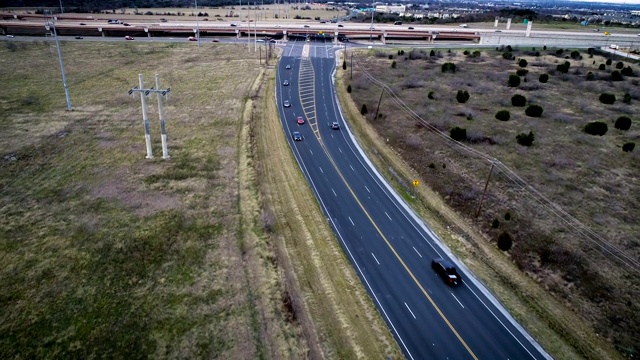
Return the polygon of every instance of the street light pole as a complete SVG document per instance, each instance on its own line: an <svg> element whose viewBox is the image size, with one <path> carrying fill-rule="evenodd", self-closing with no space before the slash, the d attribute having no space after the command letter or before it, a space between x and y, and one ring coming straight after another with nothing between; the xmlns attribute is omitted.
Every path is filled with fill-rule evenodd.
<svg viewBox="0 0 640 360"><path fill-rule="evenodd" d="M198 9L197 0L195 0L196 18L196 39L197 37L198 49L200 46L200 37L199 28Z"/></svg>

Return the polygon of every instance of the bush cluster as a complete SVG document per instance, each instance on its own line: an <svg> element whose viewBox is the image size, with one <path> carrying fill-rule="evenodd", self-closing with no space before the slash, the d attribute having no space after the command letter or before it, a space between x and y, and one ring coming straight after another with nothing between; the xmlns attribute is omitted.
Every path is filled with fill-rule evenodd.
<svg viewBox="0 0 640 360"><path fill-rule="evenodd" d="M539 82L543 83L547 83L549 78L549 75L545 73L543 74L541 74L539 78Z"/></svg>
<svg viewBox="0 0 640 360"><path fill-rule="evenodd" d="M635 143L633 142L627 142L622 146L622 150L625 152L631 152L633 151L635 147Z"/></svg>
<svg viewBox="0 0 640 360"><path fill-rule="evenodd" d="M441 70L444 73L450 72L451 73L455 73L456 71L456 66L455 64L450 62L447 62L443 64L442 63Z"/></svg>
<svg viewBox="0 0 640 360"><path fill-rule="evenodd" d="M611 104L615 103L616 99L615 95L610 93L602 93L599 98L599 101L604 104Z"/></svg>
<svg viewBox="0 0 640 360"><path fill-rule="evenodd" d="M508 85L510 87L516 87L520 85L521 80L519 76L515 74L511 74L510 76L509 74Z"/></svg>
<svg viewBox="0 0 640 360"><path fill-rule="evenodd" d="M630 129L631 123L632 123L630 118L625 116L620 116L615 122L614 126L616 129L626 131Z"/></svg>
<svg viewBox="0 0 640 360"><path fill-rule="evenodd" d="M470 97L469 93L465 90L464 91L460 90L459 89L456 95L456 100L460 103L466 103Z"/></svg>
<svg viewBox="0 0 640 360"><path fill-rule="evenodd" d="M455 127L450 130L450 136L453 140L460 141L466 140L467 136L465 128Z"/></svg>
<svg viewBox="0 0 640 360"><path fill-rule="evenodd" d="M510 118L510 112L507 110L501 110L496 113L495 118L501 121L508 121Z"/></svg>
<svg viewBox="0 0 640 360"><path fill-rule="evenodd" d="M621 70L621 74L625 76L629 76L629 77L634 75L634 73L631 67L629 65Z"/></svg>
<svg viewBox="0 0 640 360"><path fill-rule="evenodd" d="M597 121L593 121L588 123L587 123L584 128L584 132L585 132L591 135L596 135L601 136L605 135L608 130L608 126L605 122Z"/></svg>
<svg viewBox="0 0 640 360"><path fill-rule="evenodd" d="M524 75L528 74L528 70L526 69L519 69L516 71L516 75L521 76L526 76ZM526 82L526 79L525 80Z"/></svg>
<svg viewBox="0 0 640 360"><path fill-rule="evenodd" d="M520 59L518 63L519 66L523 68L527 66L528 64L528 62L524 59Z"/></svg>
<svg viewBox="0 0 640 360"><path fill-rule="evenodd" d="M556 70L561 73L568 73L570 67L570 63L567 61L566 61L562 64L560 64L556 66Z"/></svg>
<svg viewBox="0 0 640 360"><path fill-rule="evenodd" d="M541 116L543 112L543 108L541 106L537 105L529 105L525 111L525 113L527 116L534 117L539 117Z"/></svg>
<svg viewBox="0 0 640 360"><path fill-rule="evenodd" d="M506 232L502 232L498 237L497 244L499 249L503 251L507 251L510 250L513 244L513 240L512 236L508 233Z"/></svg>
<svg viewBox="0 0 640 360"><path fill-rule="evenodd" d="M517 143L524 146L531 146L535 138L534 134L530 130L529 134L521 133L516 136Z"/></svg>
<svg viewBox="0 0 640 360"><path fill-rule="evenodd" d="M512 96L511 101L512 105L518 107L524 107L526 104L526 99L523 95L517 94L516 94Z"/></svg>

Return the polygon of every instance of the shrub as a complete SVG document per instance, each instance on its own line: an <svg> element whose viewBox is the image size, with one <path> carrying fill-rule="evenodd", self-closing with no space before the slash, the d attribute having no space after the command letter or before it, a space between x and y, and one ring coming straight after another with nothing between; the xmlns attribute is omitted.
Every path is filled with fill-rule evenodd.
<svg viewBox="0 0 640 360"><path fill-rule="evenodd" d="M433 90L432 92L431 90L428 94L428 98L431 99L435 99L434 94Z"/></svg>
<svg viewBox="0 0 640 360"><path fill-rule="evenodd" d="M398 50L397 53L398 56L402 55L402 50Z"/></svg>
<svg viewBox="0 0 640 360"><path fill-rule="evenodd" d="M466 139L466 128L455 127L450 130L450 137L455 140L458 141L462 141Z"/></svg>
<svg viewBox="0 0 640 360"><path fill-rule="evenodd" d="M361 108L361 111L360 111L362 115L366 115L368 112L366 104L363 104Z"/></svg>
<svg viewBox="0 0 640 360"><path fill-rule="evenodd" d="M556 55L562 55L564 51L564 49L560 49L556 50Z"/></svg>
<svg viewBox="0 0 640 360"><path fill-rule="evenodd" d="M498 219L496 218L494 218L491 224L491 227L494 228L498 228L500 223Z"/></svg>
<svg viewBox="0 0 640 360"><path fill-rule="evenodd" d="M574 51L571 52L570 56L571 58L576 60L580 59L581 56L579 52L574 50Z"/></svg>
<svg viewBox="0 0 640 360"><path fill-rule="evenodd" d="M352 92L352 88L350 84L349 84L347 88L347 92L350 93Z"/></svg>
<svg viewBox="0 0 640 360"><path fill-rule="evenodd" d="M457 72L456 71L456 66L455 64L450 62L447 62L443 64L442 63L441 70L444 73L448 72L453 73Z"/></svg>
<svg viewBox="0 0 640 360"><path fill-rule="evenodd" d="M526 69L518 69L516 72L517 75L520 76L525 76L528 72L528 70ZM526 82L526 79L525 80Z"/></svg>
<svg viewBox="0 0 640 360"><path fill-rule="evenodd" d="M388 59L392 60L393 59L393 55L391 54L389 54L388 57Z"/></svg>
<svg viewBox="0 0 640 360"><path fill-rule="evenodd" d="M540 52L538 51L536 51L534 55L537 57L541 56L540 55Z"/></svg>
<svg viewBox="0 0 640 360"><path fill-rule="evenodd" d="M547 50L547 46L545 44L543 47L543 50Z"/></svg>
<svg viewBox="0 0 640 360"><path fill-rule="evenodd" d="M520 59L518 63L519 66L523 68L527 66L528 64L528 62L524 59Z"/></svg>
<svg viewBox="0 0 640 360"><path fill-rule="evenodd" d="M498 236L497 245L500 250L505 251L509 251L511 248L513 244L513 240L512 236L508 233L507 232L503 232Z"/></svg>
<svg viewBox="0 0 640 360"><path fill-rule="evenodd" d="M598 68L600 70L604 70L606 69L605 64L600 64Z"/></svg>
<svg viewBox="0 0 640 360"><path fill-rule="evenodd" d="M347 68L346 60L343 60L342 67L343 70L346 70Z"/></svg>
<svg viewBox="0 0 640 360"><path fill-rule="evenodd" d="M508 121L510 118L510 112L507 110L501 110L496 113L495 118L501 121Z"/></svg>
<svg viewBox="0 0 640 360"><path fill-rule="evenodd" d="M511 52L504 52L502 55L503 59L510 60L514 57L513 56Z"/></svg>
<svg viewBox="0 0 640 360"><path fill-rule="evenodd" d="M595 78L595 74L594 76L593 72L589 71L586 76L586 80L589 81L593 81Z"/></svg>
<svg viewBox="0 0 640 360"><path fill-rule="evenodd" d="M529 105L525 111L525 113L527 116L534 117L539 117L541 116L543 112L543 108L541 106L537 105Z"/></svg>
<svg viewBox="0 0 640 360"><path fill-rule="evenodd" d="M588 48L587 51L588 54L591 55L593 54L595 49L593 48Z"/></svg>
<svg viewBox="0 0 640 360"><path fill-rule="evenodd" d="M614 126L616 129L625 131L630 129L631 123L632 123L630 118L625 116L621 116L616 120Z"/></svg>
<svg viewBox="0 0 640 360"><path fill-rule="evenodd" d="M466 91L458 90L457 94L456 95L456 99L459 103L463 103L467 102L470 96L468 92Z"/></svg>
<svg viewBox="0 0 640 360"><path fill-rule="evenodd" d="M632 69L629 65L621 70L621 74L625 76L633 76L634 74Z"/></svg>
<svg viewBox="0 0 640 360"><path fill-rule="evenodd" d="M397 65L395 59L391 64L391 68L395 69Z"/></svg>
<svg viewBox="0 0 640 360"><path fill-rule="evenodd" d="M584 128L584 132L589 133L587 134L594 135L603 136L608 131L608 127L606 123L604 122L598 121L594 121L586 124Z"/></svg>
<svg viewBox="0 0 640 360"><path fill-rule="evenodd" d="M546 74L541 74L539 78L539 82L543 83L547 83L549 78L549 75L545 73Z"/></svg>
<svg viewBox="0 0 640 360"><path fill-rule="evenodd" d="M602 93L599 98L599 101L604 104L614 104L616 100L616 98L614 94L608 93Z"/></svg>
<svg viewBox="0 0 640 360"><path fill-rule="evenodd" d="M512 105L515 106L520 107L524 107L526 104L526 99L523 95L517 94L516 94L512 96L511 101Z"/></svg>
<svg viewBox="0 0 640 360"><path fill-rule="evenodd" d="M433 162L429 164L428 167L432 169L435 169L435 165Z"/></svg>
<svg viewBox="0 0 640 360"><path fill-rule="evenodd" d="M618 70L614 70L613 72L612 70L610 77L611 81L622 81L623 79L622 75Z"/></svg>
<svg viewBox="0 0 640 360"><path fill-rule="evenodd" d="M628 104L632 103L631 102L631 95L629 93L625 93L623 97L623 103Z"/></svg>
<svg viewBox="0 0 640 360"><path fill-rule="evenodd" d="M472 53L472 57L476 58L481 56L481 52L479 51L475 51Z"/></svg>
<svg viewBox="0 0 640 360"><path fill-rule="evenodd" d="M510 74L512 75L509 75L508 84L509 87L516 87L520 85L521 80L519 76L514 74Z"/></svg>
<svg viewBox="0 0 640 360"><path fill-rule="evenodd" d="M513 51L511 45L507 45L506 47L506 51L508 52L512 52Z"/></svg>
<svg viewBox="0 0 640 360"><path fill-rule="evenodd" d="M633 142L627 142L622 146L622 150L625 152L631 152L633 151L635 147L635 143Z"/></svg>
<svg viewBox="0 0 640 360"><path fill-rule="evenodd" d="M529 134L521 133L516 136L517 143L523 146L531 146L533 142L535 137L533 133L530 130Z"/></svg>
<svg viewBox="0 0 640 360"><path fill-rule="evenodd" d="M617 62L615 67L617 68L615 69L623 69L624 67L624 63L622 62Z"/></svg>
<svg viewBox="0 0 640 360"><path fill-rule="evenodd" d="M567 61L566 61L562 64L560 64L556 66L556 70L561 73L568 73L570 67L570 63Z"/></svg>
<svg viewBox="0 0 640 360"><path fill-rule="evenodd" d="M508 211L507 211L504 216L504 218L506 221L510 221L512 218L512 216L510 212Z"/></svg>
<svg viewBox="0 0 640 360"><path fill-rule="evenodd" d="M469 56L470 54L471 53L467 50L466 49L463 53L464 55Z"/></svg>
<svg viewBox="0 0 640 360"><path fill-rule="evenodd" d="M435 56L435 52L436 51L432 50L430 51L430 55L428 56L433 57Z"/></svg>
<svg viewBox="0 0 640 360"><path fill-rule="evenodd" d="M610 66L612 64L612 60L611 59L607 59L605 63L606 63L607 66Z"/></svg>

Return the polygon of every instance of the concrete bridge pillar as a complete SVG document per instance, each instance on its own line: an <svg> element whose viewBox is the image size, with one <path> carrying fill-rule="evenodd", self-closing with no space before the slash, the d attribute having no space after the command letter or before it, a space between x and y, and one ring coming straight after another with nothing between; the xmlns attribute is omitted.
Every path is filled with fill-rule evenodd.
<svg viewBox="0 0 640 360"><path fill-rule="evenodd" d="M144 31L146 34L147 32L147 37L149 38L151 37L151 33L150 33L148 28L146 27L145 26Z"/></svg>
<svg viewBox="0 0 640 360"><path fill-rule="evenodd" d="M525 36L528 37L530 37L530 33L532 28L533 21L528 21L527 25L526 34Z"/></svg>
<svg viewBox="0 0 640 360"><path fill-rule="evenodd" d="M510 28L512 19L510 18L508 18L507 21L506 29L509 30Z"/></svg>
<svg viewBox="0 0 640 360"><path fill-rule="evenodd" d="M499 17L496 16L495 18L494 27L497 28L499 20Z"/></svg>
<svg viewBox="0 0 640 360"><path fill-rule="evenodd" d="M288 41L288 39L287 30L283 30L283 41Z"/></svg>
<svg viewBox="0 0 640 360"><path fill-rule="evenodd" d="M237 30L236 28L235 33L236 31L236 36L238 39L241 38L241 33L238 28Z"/></svg>
<svg viewBox="0 0 640 360"><path fill-rule="evenodd" d="M386 44L386 35L387 37L386 31L383 31L382 35L381 33L381 39L383 44Z"/></svg>
<svg viewBox="0 0 640 360"><path fill-rule="evenodd" d="M334 33L334 42L333 40L334 45L338 45L338 39L339 33L340 32L336 31Z"/></svg>
<svg viewBox="0 0 640 360"><path fill-rule="evenodd" d="M100 32L102 37L106 37L105 32L104 32L102 27L98 27L98 31Z"/></svg>

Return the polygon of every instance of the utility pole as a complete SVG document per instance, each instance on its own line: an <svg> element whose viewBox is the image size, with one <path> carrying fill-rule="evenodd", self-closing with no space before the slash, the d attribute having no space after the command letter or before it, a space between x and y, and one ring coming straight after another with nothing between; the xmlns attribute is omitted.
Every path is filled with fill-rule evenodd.
<svg viewBox="0 0 640 360"><path fill-rule="evenodd" d="M196 18L196 36L198 47L199 49L200 47L200 39L199 24L198 13L198 9L197 0L195 0Z"/></svg>
<svg viewBox="0 0 640 360"><path fill-rule="evenodd" d="M60 8L61 14L64 14L63 9L62 0L59 1L60 5Z"/></svg>
<svg viewBox="0 0 640 360"><path fill-rule="evenodd" d="M62 76L63 86L65 93L66 100L67 104L67 110L72 111L71 103L69 93L68 86L64 69L63 59L62 59L60 47L56 29L55 24L55 19L52 15L52 20L46 23L45 24L46 31L53 27L53 31L58 55L60 66Z"/></svg>
<svg viewBox="0 0 640 360"><path fill-rule="evenodd" d="M143 75L139 73L139 86L133 88L128 91L128 94L135 96L134 93L139 93L142 107L143 123L145 134L145 141L147 154L146 158L151 159L153 158L150 133L150 127L147 110L146 97L151 93L158 93L158 98L159 114L161 126L163 149L163 159L169 159L168 151L166 147L166 133L162 97L165 97L170 92L170 88L164 89L159 89L159 77L156 73L156 86L158 89L152 87L148 89L144 88Z"/></svg>
<svg viewBox="0 0 640 360"><path fill-rule="evenodd" d="M169 94L170 88L168 88L165 90L156 91L157 96L159 113L159 117L161 128L161 136L163 155L163 159L169 159L167 143L167 137L165 123L165 117L163 105L163 98ZM159 75L157 74L155 75L156 85L156 89L160 89L160 84Z"/></svg>
<svg viewBox="0 0 640 360"><path fill-rule="evenodd" d="M475 216L476 218L478 217L482 207L483 201L486 191L488 187L489 182L492 172L494 168L495 163L492 160L490 170L483 192L481 196L480 202Z"/></svg>
<svg viewBox="0 0 640 360"><path fill-rule="evenodd" d="M384 88L382 88L382 90L377 107L375 116L374 120L377 120L378 116L378 114L382 98L382 97L384 93Z"/></svg>

